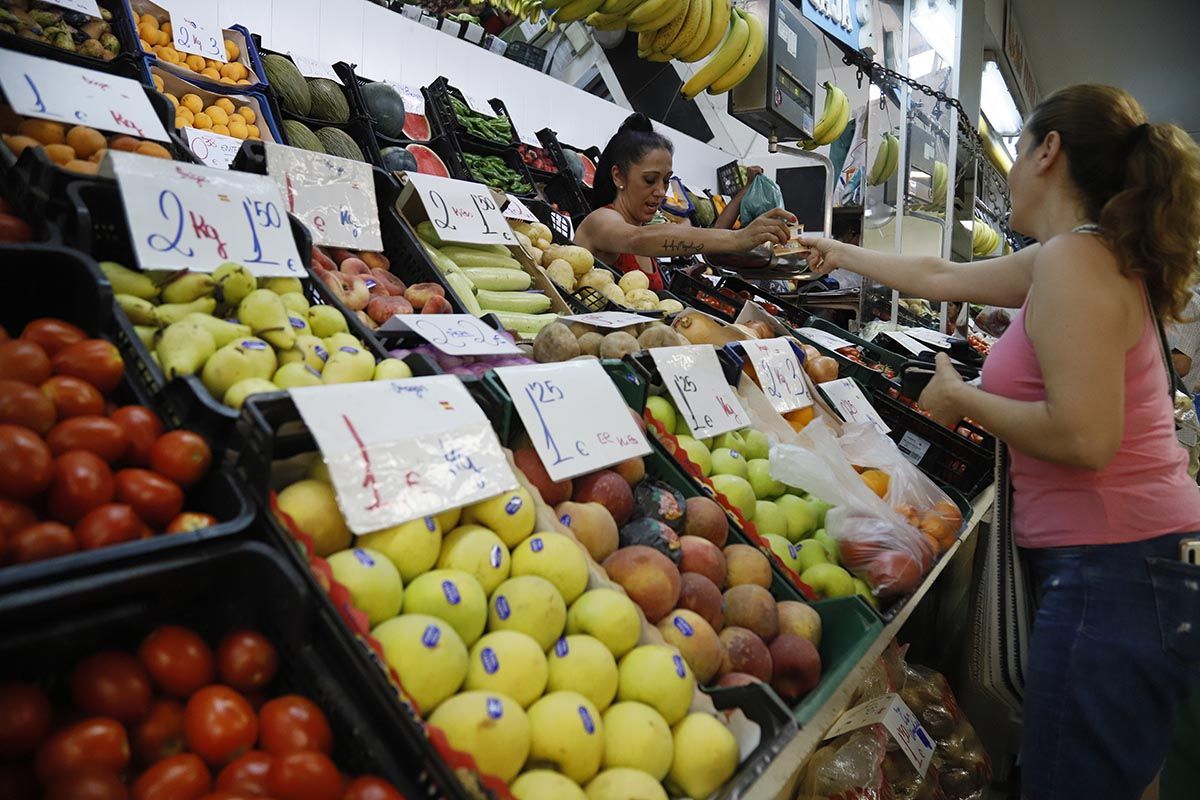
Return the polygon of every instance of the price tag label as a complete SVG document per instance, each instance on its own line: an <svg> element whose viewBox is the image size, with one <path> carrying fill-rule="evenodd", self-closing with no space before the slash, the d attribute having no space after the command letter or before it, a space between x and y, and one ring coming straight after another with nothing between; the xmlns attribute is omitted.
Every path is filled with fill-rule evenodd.
<svg viewBox="0 0 1200 800"><path fill-rule="evenodd" d="M910 431L904 433L901 439L897 444L898 448L908 461L917 466L931 446L930 442Z"/></svg>
<svg viewBox="0 0 1200 800"><path fill-rule="evenodd" d="M60 7L67 10L85 14L95 18L101 18L101 13L96 0L43 0L44 3Z"/></svg>
<svg viewBox="0 0 1200 800"><path fill-rule="evenodd" d="M849 377L820 384L820 388L829 400L831 405L846 422L870 422L881 434L885 435L891 431L864 395L855 381Z"/></svg>
<svg viewBox="0 0 1200 800"><path fill-rule="evenodd" d="M224 43L224 35L219 23L217 4L204 0L157 0L168 12L172 28L173 44L177 50L224 62L228 61Z"/></svg>
<svg viewBox="0 0 1200 800"><path fill-rule="evenodd" d="M459 380L452 375L292 389L291 396L324 456L346 524L355 534L364 534L492 497L518 485L487 418Z"/></svg>
<svg viewBox="0 0 1200 800"><path fill-rule="evenodd" d="M948 349L954 340L954 338L946 334L926 328L905 328L904 333L909 337L934 346Z"/></svg>
<svg viewBox="0 0 1200 800"><path fill-rule="evenodd" d="M406 113L424 115L425 111L425 103L423 95L419 88L403 84L387 81L387 83L397 90L403 100Z"/></svg>
<svg viewBox="0 0 1200 800"><path fill-rule="evenodd" d="M756 372L764 393L775 410L782 413L811 406L813 401L808 391L801 366L788 340L781 337L772 339L743 341L743 350Z"/></svg>
<svg viewBox="0 0 1200 800"><path fill-rule="evenodd" d="M835 335L819 329L808 327L798 328L796 332L815 343L830 350L838 350L848 347L854 347L854 343L845 340Z"/></svg>
<svg viewBox="0 0 1200 800"><path fill-rule="evenodd" d="M748 426L749 417L724 377L714 348L710 345L653 348L650 353L679 412L696 438L706 438Z"/></svg>
<svg viewBox="0 0 1200 800"><path fill-rule="evenodd" d="M559 481L597 470L630 458L650 453L650 446L628 410L616 387L596 360L497 368L495 372L505 386L543 464L552 480Z"/></svg>
<svg viewBox="0 0 1200 800"><path fill-rule="evenodd" d="M898 694L889 694L870 700L845 712L835 723L825 735L826 740L852 730L875 724L882 724L905 754L919 774L925 774L932 760L936 746L915 715Z"/></svg>
<svg viewBox="0 0 1200 800"><path fill-rule="evenodd" d="M406 314L395 315L381 326L379 330L385 332L408 330L418 334L439 350L450 355L467 356L522 355L522 351L502 334L479 319L469 314Z"/></svg>
<svg viewBox="0 0 1200 800"><path fill-rule="evenodd" d="M463 95L469 108L477 113L490 117L494 117L498 114L492 107L488 101L475 95L463 93Z"/></svg>
<svg viewBox="0 0 1200 800"><path fill-rule="evenodd" d="M205 130L200 130L185 126L183 130L190 149L205 165L220 169L227 169L241 149L242 140Z"/></svg>
<svg viewBox="0 0 1200 800"><path fill-rule="evenodd" d="M301 75L305 77L330 79L341 84L341 80L331 65L326 64L302 54L290 50L286 53L291 57Z"/></svg>
<svg viewBox="0 0 1200 800"><path fill-rule="evenodd" d="M525 125L515 117L512 117L512 124L520 142L526 145L538 148L542 148L543 146L535 131Z"/></svg>
<svg viewBox="0 0 1200 800"><path fill-rule="evenodd" d="M618 329L636 325L659 321L653 318L626 312L592 312L583 314L566 316L562 317L563 321L577 322L608 329Z"/></svg>
<svg viewBox="0 0 1200 800"><path fill-rule="evenodd" d="M508 203L503 210L503 214L506 218L520 220L528 222L538 222L537 217L522 203L520 199L511 194L507 194Z"/></svg>
<svg viewBox="0 0 1200 800"><path fill-rule="evenodd" d="M258 277L307 277L307 273L300 258L277 186L269 176L222 170L109 150L101 169L117 178L137 260L142 269L187 270L210 273L229 260L242 264Z"/></svg>
<svg viewBox="0 0 1200 800"><path fill-rule="evenodd" d="M914 355L920 355L923 353L933 352L929 348L909 336L905 333L900 331L884 331L883 333Z"/></svg>
<svg viewBox="0 0 1200 800"><path fill-rule="evenodd" d="M268 142L265 146L269 174L278 186L285 201L285 210L298 217L312 232L314 244L379 251L383 248L372 168L368 164Z"/></svg>
<svg viewBox="0 0 1200 800"><path fill-rule="evenodd" d="M488 189L481 184L416 173L407 173L407 178L416 188L420 199L432 223L443 240L449 242L485 244L514 245L519 243Z"/></svg>
<svg viewBox="0 0 1200 800"><path fill-rule="evenodd" d="M9 104L16 113L37 118L54 120L70 125L84 125L111 132L116 132L166 142L169 138L160 118L148 98L144 86L131 79L119 77L9 50L0 49L0 85Z"/></svg>

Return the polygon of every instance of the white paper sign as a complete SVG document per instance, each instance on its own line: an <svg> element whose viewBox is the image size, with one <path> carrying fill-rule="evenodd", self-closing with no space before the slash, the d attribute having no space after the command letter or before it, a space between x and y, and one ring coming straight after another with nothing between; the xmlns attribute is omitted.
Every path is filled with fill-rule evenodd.
<svg viewBox="0 0 1200 800"><path fill-rule="evenodd" d="M275 181L284 199L286 210L300 219L312 233L314 244L378 251L383 249L372 167L365 163L268 142L265 146L269 174Z"/></svg>
<svg viewBox="0 0 1200 800"><path fill-rule="evenodd" d="M497 368L495 372L503 383L550 478L559 481L607 467L629 458L650 453L650 447L615 386L597 361L591 359L571 362Z"/></svg>
<svg viewBox="0 0 1200 800"><path fill-rule="evenodd" d="M424 115L425 111L425 104L423 95L419 88L404 84L401 84L390 81L385 81L391 86L400 94L403 100L406 113Z"/></svg>
<svg viewBox="0 0 1200 800"><path fill-rule="evenodd" d="M211 273L227 260L241 263L257 276L307 277L278 188L269 176L217 169L109 150L101 166L104 174L116 175L138 265L143 269L187 270Z"/></svg>
<svg viewBox="0 0 1200 800"><path fill-rule="evenodd" d="M890 430L864 395L856 382L851 378L843 378L820 384L820 388L828 398L832 407L847 422L868 422L874 425L879 432L886 435Z"/></svg>
<svg viewBox="0 0 1200 800"><path fill-rule="evenodd" d="M520 121L514 117L512 120L513 127L519 141L526 145L538 148L542 148L543 146L535 131L527 127Z"/></svg>
<svg viewBox="0 0 1200 800"><path fill-rule="evenodd" d="M915 465L919 465L919 463L931 446L930 442L910 431L904 433L901 439L897 444L898 448L905 457L908 460Z"/></svg>
<svg viewBox="0 0 1200 800"><path fill-rule="evenodd" d="M431 377L291 389L291 397L323 454L348 528L360 535L493 497L518 485L494 432L484 414L457 376Z"/></svg>
<svg viewBox="0 0 1200 800"><path fill-rule="evenodd" d="M0 85L10 106L18 114L57 121L70 125L85 125L106 131L122 133L164 142L170 141L161 119L148 99L145 88L134 80L115 76L9 50L0 49Z"/></svg>
<svg viewBox="0 0 1200 800"><path fill-rule="evenodd" d="M676 406L695 438L706 438L747 426L751 420L724 377L716 352L711 345L654 348L649 351Z"/></svg>
<svg viewBox="0 0 1200 800"><path fill-rule="evenodd" d="M509 193L507 195L508 203L503 210L503 214L506 218L520 220L528 222L538 222L537 217L522 203L520 199Z"/></svg>
<svg viewBox="0 0 1200 800"><path fill-rule="evenodd" d="M469 108L479 114L490 117L496 117L497 113L492 107L488 101L475 95L469 94L464 92L463 95Z"/></svg>
<svg viewBox="0 0 1200 800"><path fill-rule="evenodd" d="M101 13L96 0L43 0L46 4L57 6L68 10L86 14L95 18L101 18Z"/></svg>
<svg viewBox="0 0 1200 800"><path fill-rule="evenodd" d="M570 322L577 322L597 327L611 329L618 329L636 325L660 321L656 319L626 312L593 312L582 314L565 316L561 319Z"/></svg>
<svg viewBox="0 0 1200 800"><path fill-rule="evenodd" d="M809 327L797 328L797 333L809 339L817 344L830 350L838 350L848 347L854 347L853 343L842 339L835 335L819 329Z"/></svg>
<svg viewBox="0 0 1200 800"><path fill-rule="evenodd" d="M847 711L839 718L825 735L826 740L850 731L874 724L882 724L908 758L918 774L924 775L930 764L935 750L935 744L911 710L897 694L888 694L866 702Z"/></svg>
<svg viewBox="0 0 1200 800"><path fill-rule="evenodd" d="M176 50L199 55L205 58L224 62L228 60L225 48L223 31L219 23L217 4L213 3L208 0L158 0L158 4L164 7L168 12L172 28L173 43Z"/></svg>
<svg viewBox="0 0 1200 800"><path fill-rule="evenodd" d="M773 408L781 414L786 412L811 406L813 402L804 379L804 373L788 339L780 338L742 341L743 352L753 365L764 393Z"/></svg>
<svg viewBox="0 0 1200 800"><path fill-rule="evenodd" d="M302 54L290 50L286 52L291 58L301 75L305 77L330 79L341 84L341 80L331 65L326 64Z"/></svg>
<svg viewBox="0 0 1200 800"><path fill-rule="evenodd" d="M395 315L381 326L379 330L385 332L409 330L418 334L440 351L451 355L466 356L519 355L523 352L501 333L471 314L405 314Z"/></svg>
<svg viewBox="0 0 1200 800"><path fill-rule="evenodd" d="M410 172L406 177L416 188L420 199L439 236L447 242L486 244L515 245L518 241L491 195L491 191L481 184Z"/></svg>
<svg viewBox="0 0 1200 800"><path fill-rule="evenodd" d="M182 129L192 153L207 166L226 170L240 151L243 141L233 137L215 133L208 130L200 130L186 126Z"/></svg>
<svg viewBox="0 0 1200 800"><path fill-rule="evenodd" d="M935 346L949 349L955 338L946 334L926 328L914 327L916 328L906 328L903 332L910 337Z"/></svg>
<svg viewBox="0 0 1200 800"><path fill-rule="evenodd" d="M905 333L900 331L884 331L883 333L914 355L920 355L923 353L933 352L929 348L909 336Z"/></svg>

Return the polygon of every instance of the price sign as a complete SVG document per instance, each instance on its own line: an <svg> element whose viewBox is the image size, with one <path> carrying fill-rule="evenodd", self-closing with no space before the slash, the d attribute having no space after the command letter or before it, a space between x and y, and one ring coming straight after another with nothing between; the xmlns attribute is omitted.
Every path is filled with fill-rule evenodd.
<svg viewBox="0 0 1200 800"><path fill-rule="evenodd" d="M596 327L611 329L619 329L636 325L660 321L656 319L626 312L593 312L584 314L564 316L563 321L578 322Z"/></svg>
<svg viewBox="0 0 1200 800"><path fill-rule="evenodd" d="M536 134L536 132L528 128L520 121L515 116L512 120L513 128L520 142L526 145L539 148L543 147L541 141Z"/></svg>
<svg viewBox="0 0 1200 800"><path fill-rule="evenodd" d="M72 11L85 14L95 18L101 18L101 14L96 0L43 0L44 3L60 7Z"/></svg>
<svg viewBox="0 0 1200 800"><path fill-rule="evenodd" d="M679 412L696 438L706 438L748 426L749 417L723 376L716 352L711 345L656 348L649 351Z"/></svg>
<svg viewBox="0 0 1200 800"><path fill-rule="evenodd" d="M341 79L330 65L290 50L286 52L295 64L298 70L304 77L323 78L341 83Z"/></svg>
<svg viewBox="0 0 1200 800"><path fill-rule="evenodd" d="M240 262L257 276L307 277L307 273L297 249L279 190L269 176L222 170L109 150L101 169L117 178L137 260L141 268L214 272L224 261Z"/></svg>
<svg viewBox="0 0 1200 800"><path fill-rule="evenodd" d="M314 244L377 251L383 249L372 167L368 164L268 142L265 146L267 157L268 173L275 181L285 201L285 210L302 220L312 233Z"/></svg>
<svg viewBox="0 0 1200 800"><path fill-rule="evenodd" d="M800 364L788 340L780 337L766 340L749 340L742 343L744 353L754 367L764 393L775 410L782 413L811 406L814 402L809 394Z"/></svg>
<svg viewBox="0 0 1200 800"><path fill-rule="evenodd" d="M511 194L507 194L508 203L503 210L503 214L506 218L520 220L532 223L538 221L537 217L522 203L520 199Z"/></svg>
<svg viewBox="0 0 1200 800"><path fill-rule="evenodd" d="M450 355L467 356L519 355L523 352L501 333L470 314L405 314L395 315L380 327L381 332L409 330L418 334L439 350Z"/></svg>
<svg viewBox="0 0 1200 800"><path fill-rule="evenodd" d="M543 464L552 480L559 481L597 470L650 451L650 446L629 412L617 389L596 360L584 360L573 362L496 368L496 374L504 384Z"/></svg>
<svg viewBox="0 0 1200 800"><path fill-rule="evenodd" d="M495 111L487 100L471 94L463 93L463 95L469 108L479 114L491 117L497 116L497 112Z"/></svg>
<svg viewBox="0 0 1200 800"><path fill-rule="evenodd" d="M884 331L883 333L914 355L920 355L923 353L933 352L929 348L907 335L906 333L898 331Z"/></svg>
<svg viewBox="0 0 1200 800"><path fill-rule="evenodd" d="M111 132L123 133L166 142L169 138L160 118L148 98L145 89L136 81L0 48L0 85L9 104L16 113L37 118L54 120L70 125L84 125Z"/></svg>
<svg viewBox="0 0 1200 800"><path fill-rule="evenodd" d="M183 130L190 149L206 166L222 169L227 169L241 149L242 140L205 130L200 130L185 126Z"/></svg>
<svg viewBox="0 0 1200 800"><path fill-rule="evenodd" d="M845 712L826 733L825 739L829 739L849 731L876 724L882 724L903 751L919 774L924 774L932 761L936 745L915 715L898 694L889 694L870 700Z"/></svg>
<svg viewBox="0 0 1200 800"><path fill-rule="evenodd" d="M224 34L219 22L216 4L202 0L159 0L159 4L167 9L171 23L173 44L178 51L199 55L205 58L224 62L228 61L224 41Z"/></svg>
<svg viewBox="0 0 1200 800"><path fill-rule="evenodd" d="M834 351L849 347L854 347L853 343L840 338L835 335L819 329L808 327L796 329L799 334L821 346Z"/></svg>
<svg viewBox="0 0 1200 800"><path fill-rule="evenodd" d="M904 333L910 337L934 346L949 349L954 340L954 338L946 334L925 328L905 328Z"/></svg>
<svg viewBox="0 0 1200 800"><path fill-rule="evenodd" d="M414 186L431 222L442 240L450 242L485 244L514 245L518 242L488 189L480 184L418 173L407 173L407 178Z"/></svg>
<svg viewBox="0 0 1200 800"><path fill-rule="evenodd" d="M400 94L403 100L406 113L410 113L420 115L424 115L425 111L425 103L423 95L419 88L403 84L395 83L391 81L385 81L390 85Z"/></svg>
<svg viewBox="0 0 1200 800"><path fill-rule="evenodd" d="M890 430L861 391L857 383L852 378L844 378L820 384L820 388L829 400L831 405L846 422L869 422L882 434L886 435Z"/></svg>
<svg viewBox="0 0 1200 800"><path fill-rule="evenodd" d="M487 418L458 378L450 375L419 378L291 389L291 397L322 452L347 526L356 534L364 534L492 497L518 485Z"/></svg>

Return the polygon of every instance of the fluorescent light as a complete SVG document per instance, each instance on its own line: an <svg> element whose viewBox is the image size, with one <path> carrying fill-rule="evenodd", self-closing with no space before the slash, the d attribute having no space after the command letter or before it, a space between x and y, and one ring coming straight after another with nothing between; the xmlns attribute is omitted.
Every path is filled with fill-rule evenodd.
<svg viewBox="0 0 1200 800"><path fill-rule="evenodd" d="M956 9L948 3L935 7L931 4L914 9L911 13L911 22L928 45L934 49L947 64L955 63L956 37ZM929 73L918 73L910 71L910 74L920 75Z"/></svg>
<svg viewBox="0 0 1200 800"><path fill-rule="evenodd" d="M996 61L990 60L985 63L982 76L981 95L981 109L987 118L993 129L1000 136L1019 134L1022 124L1022 118L1010 93Z"/></svg>

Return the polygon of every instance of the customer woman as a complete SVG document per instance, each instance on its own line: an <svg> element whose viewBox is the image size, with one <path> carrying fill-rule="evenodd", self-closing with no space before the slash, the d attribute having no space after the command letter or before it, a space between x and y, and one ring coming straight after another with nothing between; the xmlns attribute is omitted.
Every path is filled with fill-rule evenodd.
<svg viewBox="0 0 1200 800"><path fill-rule="evenodd" d="M646 273L652 290L666 288L652 258L746 251L763 243L784 244L790 239L789 223L795 217L782 209L775 209L757 218L740 230L706 229L674 224L649 225L665 196L673 171L673 145L667 138L654 131L650 120L644 114L636 113L628 117L604 149L598 165L593 193L595 209L576 229L575 242L591 251L597 258L625 272L640 270Z"/></svg>
<svg viewBox="0 0 1200 800"><path fill-rule="evenodd" d="M1010 445L1015 535L1028 557L1041 595L1026 673L1024 734L1021 757L1022 797L1028 800L1136 800L1164 763L1174 710L1195 683L1200 662L1200 569L1180 563L1180 542L1200 530L1200 491L1186 473L1187 457L1176 441L1157 321L1181 312L1193 282L1200 236L1200 149L1174 125L1149 123L1137 102L1120 88L1079 84L1059 91L1040 104L1026 123L1009 179L1013 227L1041 243L1006 257L975 264L875 253L834 241L803 238L817 270L849 269L916 296L1021 308L986 360L981 389L963 383L944 354L919 404L943 425L968 416Z"/></svg>

